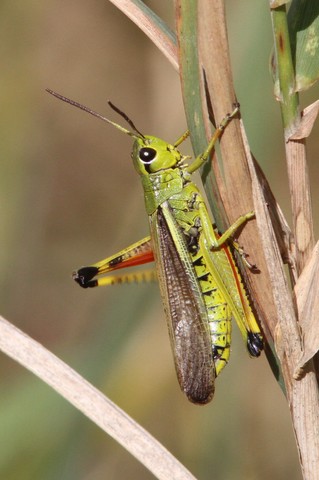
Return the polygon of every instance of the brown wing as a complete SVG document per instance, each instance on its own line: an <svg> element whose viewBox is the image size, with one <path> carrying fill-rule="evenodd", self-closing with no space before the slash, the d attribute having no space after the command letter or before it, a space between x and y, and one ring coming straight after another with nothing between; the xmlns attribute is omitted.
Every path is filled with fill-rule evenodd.
<svg viewBox="0 0 319 480"><path fill-rule="evenodd" d="M194 270L181 229L177 224L168 205L164 203L150 218L151 234L161 292L165 310L178 379L181 388L192 402L202 404L209 402L213 398L215 373L212 355L212 348L207 315L202 296Z"/></svg>

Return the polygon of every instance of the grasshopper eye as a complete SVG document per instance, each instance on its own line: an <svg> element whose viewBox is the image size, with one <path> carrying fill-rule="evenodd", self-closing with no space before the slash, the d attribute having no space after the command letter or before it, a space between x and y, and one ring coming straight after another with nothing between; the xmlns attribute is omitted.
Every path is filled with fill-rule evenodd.
<svg viewBox="0 0 319 480"><path fill-rule="evenodd" d="M139 154L139 158L144 164L148 164L152 162L156 156L157 152L155 149L148 147L144 147L140 149Z"/></svg>

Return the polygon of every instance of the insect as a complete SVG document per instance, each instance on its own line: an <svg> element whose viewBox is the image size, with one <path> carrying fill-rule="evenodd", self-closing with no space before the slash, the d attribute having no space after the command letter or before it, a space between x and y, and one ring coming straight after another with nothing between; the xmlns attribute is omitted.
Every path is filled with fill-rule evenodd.
<svg viewBox="0 0 319 480"><path fill-rule="evenodd" d="M243 215L220 236L214 229L202 196L196 185L192 182L191 175L208 160L216 142L229 122L238 112L238 107L222 121L212 137L205 151L189 165L177 147L190 135L188 130L173 144L152 136L142 134L125 114L109 102L110 106L126 120L132 129L128 130L84 106L52 91L47 91L60 99L92 114L112 125L134 139L132 158L134 166L140 177L144 191L145 205L149 219L150 235L112 256L90 266L80 268L73 275L74 280L83 288L135 281L148 281L154 278L154 270L115 276L99 276L123 268L154 261L165 311L178 380L181 388L192 403L207 404L213 397L215 379L227 363L230 355L231 333L231 317L237 322L250 356L258 358L263 348L263 340L231 251L232 237L238 228L255 216L253 212Z"/></svg>

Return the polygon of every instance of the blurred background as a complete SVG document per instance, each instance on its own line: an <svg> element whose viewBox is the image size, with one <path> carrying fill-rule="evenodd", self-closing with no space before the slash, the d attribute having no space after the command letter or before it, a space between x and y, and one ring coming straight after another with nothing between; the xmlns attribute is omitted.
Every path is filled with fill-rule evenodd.
<svg viewBox="0 0 319 480"><path fill-rule="evenodd" d="M119 121L107 105L108 98L126 112L143 132L174 141L186 128L178 76L166 59L128 19L107 1L62 0L34 1L11 0L1 2L0 28L1 168L0 210L1 314L63 359L107 395L167 447L199 479L284 479L297 480L301 478L294 439L286 402L264 358L249 360L235 325L231 362L217 382L216 394L212 403L205 407L194 406L180 393L175 374L165 322L157 285L132 285L83 291L72 282L71 273L77 267L96 262L148 234L141 187L130 160L131 140L100 121L55 99L44 91L49 87ZM152 475L121 447L37 378L1 354L0 371L0 478L8 480L49 480L152 479ZM237 95L253 152L265 171L275 194L288 218L290 213L279 106L274 99L268 64L272 46L270 18L266 2L227 0L231 51ZM318 130L316 126L308 143L310 171L314 187L318 178ZM173 1L145 2L174 27ZM302 96L303 107L319 97L317 86ZM318 217L318 190L313 189L314 215Z"/></svg>

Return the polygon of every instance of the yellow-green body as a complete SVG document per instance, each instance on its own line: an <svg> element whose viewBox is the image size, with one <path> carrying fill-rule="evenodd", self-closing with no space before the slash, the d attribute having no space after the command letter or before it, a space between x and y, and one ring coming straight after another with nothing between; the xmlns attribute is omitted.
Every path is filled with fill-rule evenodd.
<svg viewBox="0 0 319 480"><path fill-rule="evenodd" d="M145 205L149 218L152 246L156 263L156 268L168 324L178 378L182 388L191 400L197 403L205 403L213 396L214 386L214 379L221 371L229 360L231 339L231 318L235 317L246 342L248 344L248 332L259 333L259 328L252 312L229 247L225 244L219 244L218 236L214 230L202 195L191 179L192 166L189 168L178 150L160 139L146 136L141 140L136 140L133 149L133 159L135 167L141 178L144 191ZM156 157L146 165L140 158L142 148L156 151ZM185 335L191 342L191 349L186 348ZM187 293L184 299L182 290ZM250 216L242 218L243 222ZM204 365L208 368L197 368Z"/></svg>
<svg viewBox="0 0 319 480"><path fill-rule="evenodd" d="M151 261L154 255L156 270L164 306L177 374L181 388L192 402L203 404L211 400L214 392L214 380L229 360L231 339L231 318L235 318L251 356L258 356L263 347L260 331L250 305L230 249L231 237L238 227L254 216L253 212L243 215L220 237L213 227L203 197L191 178L191 174L206 161L217 139L226 125L237 112L236 109L232 115L227 117L215 133L205 152L190 165L186 163L187 158L180 153L177 147L188 135L188 131L173 145L155 137L132 133L113 124L135 138L132 154L134 166L140 176L144 192L146 210L149 217L150 236L106 259L91 266L82 268L74 273L74 279L83 287L88 287L133 281L150 280L153 276L152 272L103 277L95 281L95 276L128 266Z"/></svg>

